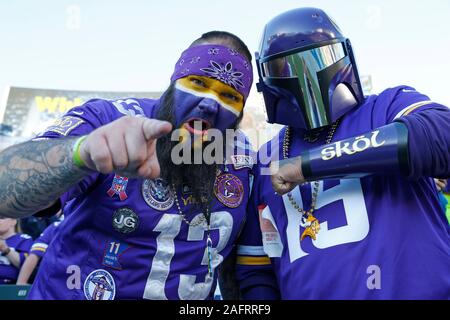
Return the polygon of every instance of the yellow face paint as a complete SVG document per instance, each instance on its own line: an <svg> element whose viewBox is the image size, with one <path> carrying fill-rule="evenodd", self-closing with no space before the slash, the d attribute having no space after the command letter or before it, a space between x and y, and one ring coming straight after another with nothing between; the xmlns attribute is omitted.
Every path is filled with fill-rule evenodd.
<svg viewBox="0 0 450 320"><path fill-rule="evenodd" d="M210 98L216 101L224 108L239 116L243 109L244 105L244 100L242 94L230 86L218 80L203 76L190 75L184 78L181 78L176 81L176 88L183 91L193 94L197 96Z"/></svg>

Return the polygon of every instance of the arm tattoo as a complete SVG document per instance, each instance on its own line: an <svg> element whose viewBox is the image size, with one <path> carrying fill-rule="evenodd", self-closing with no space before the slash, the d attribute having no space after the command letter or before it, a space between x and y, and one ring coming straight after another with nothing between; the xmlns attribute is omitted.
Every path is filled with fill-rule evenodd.
<svg viewBox="0 0 450 320"><path fill-rule="evenodd" d="M0 153L0 214L7 217L18 218L30 215L53 204L62 194L88 174L89 172L75 166L72 160L72 147L77 137L68 139L53 139L38 141L29 141L9 148Z"/></svg>

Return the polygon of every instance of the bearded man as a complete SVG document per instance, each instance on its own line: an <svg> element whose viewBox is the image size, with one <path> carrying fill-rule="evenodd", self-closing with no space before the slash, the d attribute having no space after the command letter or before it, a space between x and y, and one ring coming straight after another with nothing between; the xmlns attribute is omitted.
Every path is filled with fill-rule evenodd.
<svg viewBox="0 0 450 320"><path fill-rule="evenodd" d="M7 149L0 154L1 215L9 217L22 217L41 210L55 211L64 206L66 217L45 256L29 297L33 299L207 299L213 297L217 276L216 269L231 250L243 223L249 191L251 166L238 164L247 156L246 144L235 144L235 154L223 161L203 162L177 161L175 148L180 143L184 146L178 156L189 160L193 158L186 152L201 153L211 144L209 134L214 128L222 133L237 126L242 116L244 104L252 84L251 56L245 44L236 36L226 32L214 31L205 34L184 51L176 65L168 89L159 100L129 98L115 101L95 99L71 110L59 121L33 140ZM98 294L100 283L102 292Z"/></svg>

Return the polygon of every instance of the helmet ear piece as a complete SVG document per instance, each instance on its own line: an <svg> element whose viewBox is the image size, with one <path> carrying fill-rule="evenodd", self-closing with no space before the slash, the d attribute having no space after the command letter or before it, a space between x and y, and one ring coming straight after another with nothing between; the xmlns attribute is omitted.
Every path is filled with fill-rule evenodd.
<svg viewBox="0 0 450 320"><path fill-rule="evenodd" d="M255 53L255 57L257 69L259 80L256 84L257 91L259 92L263 92L264 85L262 73L260 59L259 53L257 50Z"/></svg>
<svg viewBox="0 0 450 320"><path fill-rule="evenodd" d="M353 48L350 39L347 38L345 41L345 44L348 56L349 56L350 62L352 66L353 72L355 76L355 83L352 84L352 88L356 86L355 91L355 95L359 101L357 101L361 103L364 98L364 95L361 82L360 79L359 73L354 55Z"/></svg>
<svg viewBox="0 0 450 320"><path fill-rule="evenodd" d="M333 107L332 122L336 121L341 115L345 113L345 111L354 107L358 105L358 101L352 91L347 84L343 83L339 83L334 90L330 100Z"/></svg>
<svg viewBox="0 0 450 320"><path fill-rule="evenodd" d="M282 88L268 86L261 82L262 91L267 113L267 121L270 123L282 124L294 127L305 127L306 125L303 119L304 117L299 115L303 112L302 111L296 99L292 93Z"/></svg>
<svg viewBox="0 0 450 320"><path fill-rule="evenodd" d="M267 117L267 121L270 123L276 123L276 113L278 102L280 99L280 97L278 97L274 94L271 91L264 83L264 82L261 81L257 83L257 88L258 92L262 93L264 101L266 107Z"/></svg>

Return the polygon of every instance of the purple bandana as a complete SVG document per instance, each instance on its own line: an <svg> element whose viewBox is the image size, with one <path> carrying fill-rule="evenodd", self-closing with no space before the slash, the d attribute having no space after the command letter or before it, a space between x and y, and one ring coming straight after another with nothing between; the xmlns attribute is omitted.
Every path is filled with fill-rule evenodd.
<svg viewBox="0 0 450 320"><path fill-rule="evenodd" d="M178 79L191 75L206 76L220 81L232 87L242 94L245 100L247 98L251 88L253 77L252 66L245 58L234 49L220 45L208 45L210 44L191 47L185 50L176 64L174 72L171 78L172 82Z"/></svg>

